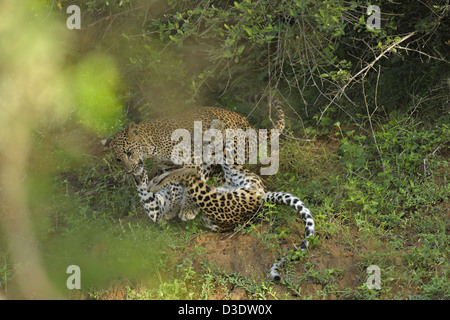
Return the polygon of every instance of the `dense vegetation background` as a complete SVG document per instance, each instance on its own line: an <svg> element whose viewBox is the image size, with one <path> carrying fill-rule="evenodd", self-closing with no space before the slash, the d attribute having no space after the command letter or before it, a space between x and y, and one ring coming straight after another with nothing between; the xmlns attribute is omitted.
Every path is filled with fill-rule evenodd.
<svg viewBox="0 0 450 320"><path fill-rule="evenodd" d="M30 1L0 1L0 76L1 148L0 293L7 297L61 297L103 298L113 291L111 283L118 283L127 298L209 298L222 292L221 298L230 298L229 292L240 288L244 298L347 298L366 299L449 298L449 194L448 167L450 127L449 1L383 1L301 0L191 1L157 0ZM109 153L102 154L98 139L111 136L130 121L142 121L176 113L200 105L212 105L240 112L258 127L270 127L267 105L247 103L249 94L274 93L283 103L288 122L281 144L280 172L266 180L270 189L291 192L305 200L317 221L317 236L309 253L287 265L285 281L273 285L263 276L221 269L199 244L193 252L185 253L199 234L208 234L198 222L152 226L144 215L131 184L127 183ZM238 231L263 243L268 260L288 252L303 232L302 222L291 210L269 206L266 214L247 230ZM75 263L82 269L82 293L66 290L66 268ZM370 290L365 286L367 265L378 264L382 271L382 290ZM67 30L68 6L77 5L81 10L81 30ZM373 3L381 8L381 29L369 29L367 7ZM336 252L335 260L351 253L354 260L336 265L319 263L329 252Z"/></svg>

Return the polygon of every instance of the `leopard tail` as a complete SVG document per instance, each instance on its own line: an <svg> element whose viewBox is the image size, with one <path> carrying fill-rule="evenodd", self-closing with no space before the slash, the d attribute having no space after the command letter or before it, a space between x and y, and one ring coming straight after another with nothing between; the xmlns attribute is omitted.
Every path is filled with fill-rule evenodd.
<svg viewBox="0 0 450 320"><path fill-rule="evenodd" d="M300 199L288 193L280 192L267 192L264 197L264 200L277 204L290 206L296 210L300 215L305 225L305 238L299 246L299 248L303 251L307 249L309 244L308 238L314 235L315 228L314 220L309 210ZM282 257L271 266L269 277L273 280L280 280L280 275L279 270L281 269L286 258Z"/></svg>
<svg viewBox="0 0 450 320"><path fill-rule="evenodd" d="M284 131L285 127L285 115L280 100L273 96L270 96L266 94L262 95L260 94L259 94L251 96L247 98L247 100L253 103L257 104L262 101L263 101L268 104L270 108L274 107L276 111L277 120L274 124L272 120L273 119L270 119L274 126L273 130L274 129L278 129L280 134ZM269 134L270 136L270 131L273 129L269 129L268 135Z"/></svg>

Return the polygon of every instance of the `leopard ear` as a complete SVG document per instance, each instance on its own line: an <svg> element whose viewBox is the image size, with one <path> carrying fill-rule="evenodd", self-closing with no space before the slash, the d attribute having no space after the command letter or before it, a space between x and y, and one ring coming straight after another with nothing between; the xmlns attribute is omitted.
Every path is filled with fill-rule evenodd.
<svg viewBox="0 0 450 320"><path fill-rule="evenodd" d="M103 146L108 147L110 146L111 139L103 139L101 140L100 141L100 142Z"/></svg>
<svg viewBox="0 0 450 320"><path fill-rule="evenodd" d="M137 126L134 122L130 122L129 127L128 125L128 130L127 135L130 140L134 140L138 139L139 135L138 128L138 124Z"/></svg>

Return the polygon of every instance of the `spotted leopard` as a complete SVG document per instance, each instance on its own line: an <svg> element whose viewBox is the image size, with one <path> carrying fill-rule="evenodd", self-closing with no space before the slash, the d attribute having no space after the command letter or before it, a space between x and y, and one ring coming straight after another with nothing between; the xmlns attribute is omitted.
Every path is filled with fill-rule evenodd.
<svg viewBox="0 0 450 320"><path fill-rule="evenodd" d="M262 207L265 201L292 207L299 213L305 225L305 238L299 246L300 250L306 250L308 246L308 240L314 233L314 220L309 210L299 198L291 194L283 192L268 192L259 176L254 174L247 170L238 168L234 166L222 165L223 175L222 185L216 186L211 186L204 179L204 172L201 172L202 167L192 166L171 170L155 177L150 182L143 166L139 166L134 175L135 182L142 205L152 221L156 222L163 218L167 220L177 215L183 220L193 220L200 212L204 213L202 217L207 227L216 232L232 231L236 226L247 223ZM269 277L273 280L280 280L279 270L286 258L282 257L279 261L275 262L270 270Z"/></svg>
<svg viewBox="0 0 450 320"><path fill-rule="evenodd" d="M213 127L217 121L220 121L220 130L232 129L236 129L246 130L254 128L245 117L235 112L215 107L201 107L189 111L174 117L158 118L142 124L136 124L132 122L125 128L120 131L111 139L104 139L100 141L103 145L111 148L115 156L116 160L122 163L126 172L131 173L135 171L140 163L145 159L150 159L152 162L161 166L173 166L175 162L179 162L183 161L172 151L178 142L172 140L172 135L175 130L180 129L187 129L192 135L195 121L201 121L202 127L202 132ZM274 99L272 104L276 110L278 119L274 127L280 132L284 130L285 122L284 113L278 100ZM245 156L256 154L256 150L247 149L254 147L247 142ZM233 155L239 156L237 151Z"/></svg>

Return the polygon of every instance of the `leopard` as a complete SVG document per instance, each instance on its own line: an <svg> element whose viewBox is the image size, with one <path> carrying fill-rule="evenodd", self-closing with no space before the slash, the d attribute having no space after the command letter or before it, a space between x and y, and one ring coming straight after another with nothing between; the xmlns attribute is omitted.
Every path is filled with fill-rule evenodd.
<svg viewBox="0 0 450 320"><path fill-rule="evenodd" d="M305 238L298 247L302 251L308 250L309 240L315 233L315 223L311 212L299 198L289 193L268 191L263 181L259 176L244 168L224 164L219 167L223 173L218 184L212 185L205 181L205 173L201 170L208 170L200 166L191 165L180 168L172 168L154 177L150 180L143 165L139 165L133 175L140 199L145 211L154 223L162 219L169 220L177 216L184 221L195 219L201 213L204 224L209 229L215 232L228 232L241 225L245 225L262 209L265 202L270 202L280 205L287 205L298 212L305 226ZM276 281L281 279L280 270L288 257L283 256L273 264L268 275L271 280Z"/></svg>
<svg viewBox="0 0 450 320"><path fill-rule="evenodd" d="M200 213L206 226L213 231L225 232L245 223L261 209L265 201L291 206L299 213L305 223L305 238L299 247L305 251L308 246L308 238L314 235L314 221L310 212L298 198L290 194L281 192L267 192L260 177L236 164L210 164L175 166L172 151L177 143L172 140L172 133L178 129L187 129L191 134L196 121L201 121L203 131L213 128L222 131L227 129L242 130L255 129L244 116L232 111L213 107L201 107L175 117L158 118L138 125L132 122L112 139L102 140L102 144L111 148L117 161L122 163L126 173L133 176L141 203L152 221L157 222L162 219L169 220L177 216L183 221L192 220ZM285 126L284 112L279 101L274 99L278 120L274 125L276 135L283 131ZM143 159L149 159L156 164L156 168L165 172L152 179L152 184L149 183ZM285 260L284 256L270 269L270 278L276 280L280 278L279 271ZM211 186L206 182L216 172L219 176L219 186ZM246 144L246 156L252 152L250 144ZM237 150L227 150L227 145L223 153L231 152L237 154Z"/></svg>
<svg viewBox="0 0 450 320"><path fill-rule="evenodd" d="M100 140L103 145L111 149L117 161L123 164L124 171L129 174L133 173L144 160L148 159L155 164L160 166L169 168L175 166L180 167L180 159L172 152L178 142L172 140L172 135L175 130L180 129L187 129L192 135L196 121L201 121L202 128L202 132L211 128L216 128L222 132L227 129L242 130L254 129L246 117L236 112L216 107L210 107L209 106L196 108L172 117L164 117L155 119L139 124L137 124L131 121L128 126L119 131L113 138ZM272 129L277 129L279 133L283 131L285 127L285 116L281 104L277 98L272 99L268 102L276 109L278 120L274 123L274 128L269 129L269 134ZM246 156L257 151L250 149L255 147L247 142L245 156ZM242 163L246 160L236 159L235 163ZM238 156L238 152L234 152L235 155ZM267 96L262 97L267 100ZM226 153L225 148L222 152Z"/></svg>

